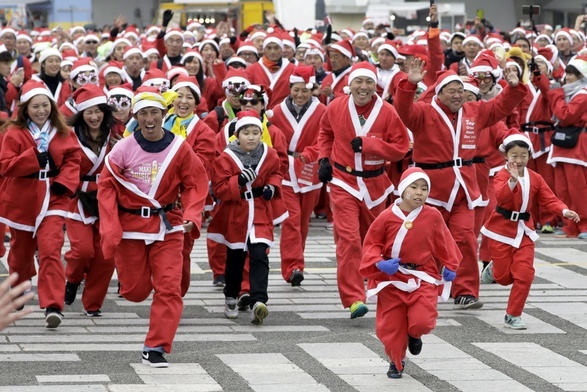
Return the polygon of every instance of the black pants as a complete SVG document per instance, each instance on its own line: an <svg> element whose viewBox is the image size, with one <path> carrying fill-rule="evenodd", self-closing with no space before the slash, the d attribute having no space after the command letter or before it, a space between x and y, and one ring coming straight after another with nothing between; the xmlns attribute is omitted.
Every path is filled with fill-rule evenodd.
<svg viewBox="0 0 587 392"><path fill-rule="evenodd" d="M247 255L249 255L250 265L249 278L251 291L250 292L251 300L250 307L252 308L255 302L267 303L268 299L267 291L268 285L269 261L267 253L268 245L263 243L252 244L248 241L248 252L241 250L234 250L227 247L227 256L225 270L225 282L224 293L225 297L237 298L240 293L244 266Z"/></svg>

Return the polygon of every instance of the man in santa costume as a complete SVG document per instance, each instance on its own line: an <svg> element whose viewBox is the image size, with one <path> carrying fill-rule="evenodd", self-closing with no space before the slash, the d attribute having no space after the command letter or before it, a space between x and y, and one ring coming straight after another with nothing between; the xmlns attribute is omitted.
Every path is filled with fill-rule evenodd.
<svg viewBox="0 0 587 392"><path fill-rule="evenodd" d="M133 113L138 125L138 131L118 142L106 159L98 186L98 195L101 223L100 230L104 258L114 257L120 284L120 294L129 301L142 302L155 290L151 307L150 324L142 355L142 362L152 367L168 367L168 363L162 354L171 352L172 344L179 322L183 307L181 292L183 233L188 231L195 240L200 236L201 216L208 189L208 184L203 165L185 140L165 129L161 126L167 107L165 101L155 88L143 88L133 99ZM178 197L181 192L181 209L177 206Z"/></svg>
<svg viewBox="0 0 587 392"><path fill-rule="evenodd" d="M439 294L438 286L444 286L442 300L448 299L451 281L455 278L455 273L462 257L457 245L438 210L425 204L430 190L430 178L421 168L411 167L404 172L398 187L400 197L394 204L379 215L370 227L364 242L364 252L360 268L361 275L369 279L369 298L377 297L376 334L384 345L386 353L390 359L390 368L386 375L391 378L401 378L405 362L406 348L414 355L418 355L422 348L421 336L430 333L435 326L438 313L436 308ZM438 262L444 265L441 281Z"/></svg>
<svg viewBox="0 0 587 392"><path fill-rule="evenodd" d="M423 77L423 63L416 59L409 68L408 79L402 80L398 86L394 103L402 120L413 133L414 143L413 159L416 166L425 170L436 185L427 202L439 208L463 256L452 290L456 305L466 308L480 308L483 304L478 301L479 289L479 271L477 261L477 239L474 234L474 209L482 200L477 182L473 159L475 155L479 132L501 120L512 111L525 96L527 90L512 71L506 75L508 85L501 94L489 102L482 101L465 103L463 84L459 76L453 71L446 72L439 78L435 88L436 95L431 104L413 101L417 86Z"/></svg>
<svg viewBox="0 0 587 392"><path fill-rule="evenodd" d="M385 173L385 161L397 162L407 153L409 141L407 132L393 107L375 94L377 85L377 76L375 67L365 61L352 66L348 79L351 95L332 101L322 118L319 138L320 158L319 179L323 182L330 182L330 199L333 212L337 261L338 265L337 274L338 289L344 308L350 308L351 318L362 317L369 311L365 304L365 291L363 278L357 273L362 254L362 242L369 226L385 207L385 202L394 187Z"/></svg>
<svg viewBox="0 0 587 392"><path fill-rule="evenodd" d="M355 50L350 40L347 39L331 45L328 52L330 64L332 72L326 76L322 82L321 87L320 98L323 103L327 105L335 98L346 95L343 90L346 85L347 87L346 78L351 71L351 67L356 58Z"/></svg>
<svg viewBox="0 0 587 392"><path fill-rule="evenodd" d="M282 58L284 44L279 33L275 33L267 35L263 42L263 55L259 61L247 67L246 72L248 81L252 84L269 86L273 93L270 105L267 109L271 109L282 102L289 94L289 78L295 66L286 58Z"/></svg>
<svg viewBox="0 0 587 392"><path fill-rule="evenodd" d="M393 92L401 79L405 77L405 73L401 71L399 67L395 62L398 58L406 59L405 57L400 55L397 50L395 43L393 41L387 40L377 48L377 56L379 61L377 67L378 78L377 85L377 94L390 103L393 96Z"/></svg>
<svg viewBox="0 0 587 392"><path fill-rule="evenodd" d="M156 47L161 55L164 55L158 61L154 62L150 65L150 68L157 68L165 72L169 71L173 65L180 65L181 57L181 53L184 41L184 36L182 30L175 28L167 29L167 25L171 19L173 13L169 10L165 10L163 17L163 23L161 31L157 36Z"/></svg>
<svg viewBox="0 0 587 392"><path fill-rule="evenodd" d="M145 72L143 65L143 60L142 53L141 49L135 46L130 46L125 49L123 56L124 65L124 69L126 76L126 81L132 85L133 91L136 91L142 84Z"/></svg>
<svg viewBox="0 0 587 392"><path fill-rule="evenodd" d="M320 195L322 184L317 177L317 166L318 153L317 140L320 122L326 108L313 94L317 87L314 67L302 65L296 66L290 78L290 95L279 106L275 107L271 122L283 132L288 146L289 169L284 176L282 194L289 216L282 224L280 247L281 255L281 270L284 280L294 286L299 286L303 278L305 241L307 237L311 215Z"/></svg>

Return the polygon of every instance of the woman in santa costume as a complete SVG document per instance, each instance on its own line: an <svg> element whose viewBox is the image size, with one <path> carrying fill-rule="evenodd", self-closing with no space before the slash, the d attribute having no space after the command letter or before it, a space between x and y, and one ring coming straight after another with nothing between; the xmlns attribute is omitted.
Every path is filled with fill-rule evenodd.
<svg viewBox="0 0 587 392"><path fill-rule="evenodd" d="M189 75L195 77L202 92L201 97L206 103L206 112L211 112L223 96L223 91L221 83L227 72L226 67L222 61L214 63L215 77L206 76L205 71L202 65L204 61L200 53L194 49L185 53L181 60L181 65L184 65Z"/></svg>
<svg viewBox="0 0 587 392"><path fill-rule="evenodd" d="M483 270L482 279L485 284L495 281L501 285L512 285L505 317L505 326L514 329L526 329L526 324L520 319L534 276L534 241L538 239L530 212L534 203L539 203L541 207L578 223L580 219L577 213L568 209L566 205L557 198L541 176L527 167L528 161L532 155L532 145L526 135L510 135L503 141L507 164L496 176L494 181L497 207L482 229L482 233L489 238L492 262Z"/></svg>
<svg viewBox="0 0 587 392"><path fill-rule="evenodd" d="M279 158L275 149L271 148L261 141L262 124L255 110L239 112L235 131L237 139L229 143L224 152L216 160L212 172L212 185L214 194L220 201L220 207L208 229L208 238L226 246L227 252L225 276L226 284L224 289L225 301L225 316L232 319L238 317L237 297L240 293L245 260L249 255L250 265L250 308L252 312L252 324L261 325L268 314L266 303L268 299L267 291L269 269L268 250L273 244L272 199L280 197L282 177Z"/></svg>
<svg viewBox="0 0 587 392"><path fill-rule="evenodd" d="M154 291L150 317L150 324L142 354L142 362L152 367L168 367L168 363L162 354L171 352L173 340L178 327L183 307L181 292L182 264L182 252L185 232L190 233L195 240L200 236L201 217L208 188L207 177L200 175L206 171L201 162L186 141L161 127L168 105L156 88L140 88L133 100L133 114L138 124L138 130L117 143L106 158L98 186L98 199L100 215L100 231L103 254L106 259L114 257L120 284L120 294L126 299L133 302L143 302ZM181 193L181 210L178 206L178 198Z"/></svg>
<svg viewBox="0 0 587 392"><path fill-rule="evenodd" d="M323 182L330 182L330 202L333 213L337 262L337 281L339 293L343 306L350 309L351 319L364 316L369 311L365 303L365 291L363 279L358 272L362 251L362 242L369 226L385 208L385 203L394 188L385 171L385 161L396 162L404 157L408 151L409 141L407 131L393 107L376 95L377 81L376 69L366 61L352 66L348 79L351 94L331 102L321 120L318 140L320 151L319 179Z"/></svg>
<svg viewBox="0 0 587 392"><path fill-rule="evenodd" d="M282 193L289 216L283 223L280 240L281 262L281 272L284 280L294 286L299 286L303 279L304 261L304 250L309 228L310 217L319 197L322 184L317 177L317 164L318 154L317 139L321 120L326 108L312 93L318 88L315 78L315 72L313 66L295 66L290 79L290 95L279 105L274 108L274 113L271 119L272 123L282 130L286 139L288 146L289 169L284 177Z"/></svg>
<svg viewBox="0 0 587 392"><path fill-rule="evenodd" d="M548 99L551 111L556 119L557 128L573 126L580 128L577 142L574 147L561 147L556 140L558 136L555 129L555 134L552 139L552 145L548 155L547 163L555 166L555 185L557 194L563 202L578 213L582 220L579 224L568 220L560 233L555 232L555 236L587 239L587 204L583 201L587 200L587 133L585 127L587 123L587 72L587 57L579 56L570 61L565 69L565 82L562 88L550 89L546 95Z"/></svg>
<svg viewBox="0 0 587 392"><path fill-rule="evenodd" d="M32 76L33 79L42 81L50 91L52 95L52 99L56 102L58 107L61 107L65 103L72 93L70 84L65 81L61 75L61 69L62 55L57 49L49 48L42 51L39 58L40 68L40 73Z"/></svg>
<svg viewBox="0 0 587 392"><path fill-rule="evenodd" d="M65 273L61 259L61 250L64 240L63 229L70 199L76 192L80 179L80 151L75 135L65 123L49 91L42 82L29 81L23 87L16 119L8 124L3 140L0 155L0 173L4 178L0 191L0 221L11 228L12 237L8 260L10 273L17 272L19 276L17 284L35 277L34 253L38 248L39 262L38 292L40 307L45 309L46 328L56 328L61 323L65 290Z"/></svg>
<svg viewBox="0 0 587 392"><path fill-rule="evenodd" d="M204 122L216 133L220 132L227 123L233 120L241 109L241 105L239 99L242 94L251 83L246 78L246 73L242 70L230 68L226 76L222 82L222 87L224 91L225 99L221 103L208 113L204 119Z"/></svg>
<svg viewBox="0 0 587 392"><path fill-rule="evenodd" d="M69 201L69 209L66 227L71 249L65 254L66 272L65 304L70 305L74 302L81 282L85 279L82 301L85 314L90 317L101 317L101 310L114 269L114 258L105 259L100 245L97 192L97 181L102 170L105 157L112 148L111 137L112 126L114 122L112 113L113 109L107 103L107 98L100 87L88 84L75 91L74 98L77 104L78 113L69 119L68 124L74 129L81 152L80 175L80 186L75 197Z"/></svg>
<svg viewBox="0 0 587 392"><path fill-rule="evenodd" d="M172 113L168 113L164 123L164 128L185 139L201 162L205 169L205 173L197 173L201 176L205 174L207 182L210 182L210 171L215 155L215 133L194 113L199 103L201 93L195 78L186 76L180 75L172 89L177 93L177 97L173 102L173 108ZM187 232L184 241L183 253L182 290L182 298L187 293L190 283L191 259L190 255L195 242ZM213 209L213 200L208 193L204 210L209 211Z"/></svg>
<svg viewBox="0 0 587 392"><path fill-rule="evenodd" d="M430 191L430 178L421 168L409 168L403 174L398 187L400 197L393 205L378 216L368 230L363 246L364 251L360 267L360 274L369 280L370 289L367 294L369 298L377 297L376 334L384 346L391 363L387 375L391 378L401 378L405 362L406 348L414 355L418 355L422 348L421 336L429 333L434 329L438 315L437 308L439 286L444 285L442 300L447 301L450 291L450 283L456 276L456 271L462 256L441 215L436 208L424 205ZM440 277L439 265L443 265L442 281Z"/></svg>
<svg viewBox="0 0 587 392"><path fill-rule="evenodd" d="M463 256L457 272L457 278L452 287L452 293L456 305L463 308L480 308L483 304L478 300L479 292L479 273L477 257L477 239L474 233L475 209L482 201L473 164L479 135L481 131L506 117L526 95L526 87L521 84L515 74L511 72L507 74L508 85L500 95L490 101L464 102L465 93L461 79L454 71L448 71L439 77L435 89L436 95L431 104L423 102L412 102L418 84L423 78L423 65L417 58L410 66L408 77L399 83L394 104L401 118L414 135L414 144L413 159L416 166L425 170L436 185L427 202L439 208Z"/></svg>

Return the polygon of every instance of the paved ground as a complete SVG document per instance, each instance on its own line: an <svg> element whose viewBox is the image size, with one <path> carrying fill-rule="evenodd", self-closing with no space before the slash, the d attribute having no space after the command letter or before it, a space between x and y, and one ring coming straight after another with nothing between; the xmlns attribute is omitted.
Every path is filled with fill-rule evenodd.
<svg viewBox="0 0 587 392"><path fill-rule="evenodd" d="M497 285L483 285L481 296L486 305L478 311L458 311L450 304L441 304L438 325L432 335L425 336L422 354L408 360L403 380L390 380L385 375L388 365L382 346L374 335L374 305L364 319L350 320L348 310L343 309L338 299L332 233L323 228L324 221L313 221L307 252L306 279L300 288L293 288L281 280L278 250L271 254L269 317L262 327L251 326L248 311L233 321L224 319L222 290L212 286L203 239L197 242L193 254L192 286L185 300L185 309L168 369L152 369L140 364L140 352L148 324L149 301L137 305L116 297L114 281L101 318L90 319L82 315L79 300L66 309L63 324L55 331L45 330L42 310L36 309L32 315L0 333L0 391L170 391L256 391L260 392L365 391L509 391L587 391L587 242L543 236L538 242L535 263L537 274L523 318L530 326L525 332L504 329L502 323L509 290ZM0 265L0 274L7 271Z"/></svg>

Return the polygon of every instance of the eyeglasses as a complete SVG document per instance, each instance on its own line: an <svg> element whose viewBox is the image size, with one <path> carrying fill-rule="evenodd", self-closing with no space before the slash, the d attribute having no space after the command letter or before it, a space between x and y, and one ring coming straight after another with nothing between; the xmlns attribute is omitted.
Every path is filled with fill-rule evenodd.
<svg viewBox="0 0 587 392"><path fill-rule="evenodd" d="M131 100L127 97L125 96L121 96L120 98L111 97L107 100L109 105L114 107L114 108L122 110L126 110L130 109L131 105Z"/></svg>
<svg viewBox="0 0 587 392"><path fill-rule="evenodd" d="M478 79L486 83L488 83L492 81L492 74L488 72L474 72L472 76L476 79Z"/></svg>
<svg viewBox="0 0 587 392"><path fill-rule="evenodd" d="M89 83L90 84L98 85L98 76L95 72L91 72L87 75L83 73L78 75L76 79L75 78L76 83L82 86Z"/></svg>
<svg viewBox="0 0 587 392"><path fill-rule="evenodd" d="M87 44L94 45L98 44L98 41L86 41L85 43Z"/></svg>
<svg viewBox="0 0 587 392"><path fill-rule="evenodd" d="M247 106L250 102L251 106L255 106L260 103L262 103L262 101L258 99L241 99L240 102L242 106Z"/></svg>

